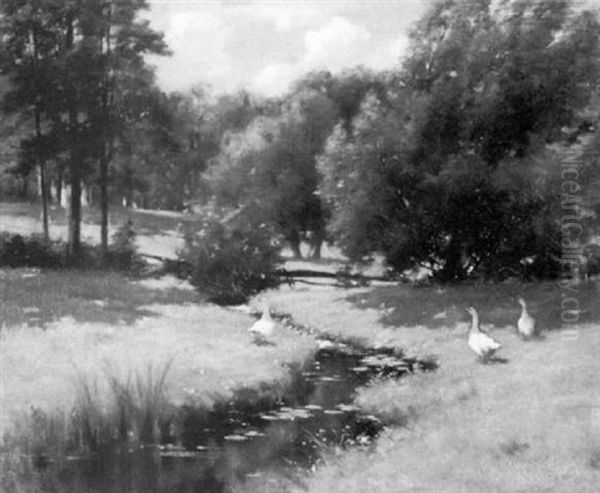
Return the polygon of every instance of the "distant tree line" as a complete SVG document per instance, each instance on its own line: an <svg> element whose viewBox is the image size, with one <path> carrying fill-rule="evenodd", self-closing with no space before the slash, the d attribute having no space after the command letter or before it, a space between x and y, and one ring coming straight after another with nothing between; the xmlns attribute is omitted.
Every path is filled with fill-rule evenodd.
<svg viewBox="0 0 600 493"><path fill-rule="evenodd" d="M496 277L507 271L542 277L557 275L560 265L561 233L561 159L573 149L581 153L579 211L593 233L600 207L598 152L600 148L599 109L600 28L597 12L585 10L569 0L470 1L438 0L413 28L408 54L396 69L378 73L359 67L336 75L323 71L304 75L282 98L262 98L244 91L218 97L201 85L184 94L165 94L156 87L151 69L144 62L145 53L169 54L161 36L135 15L147 5L141 0L4 0L0 9L2 39L0 88L6 119L0 125L0 159L10 164L12 176L30 176L35 170L41 181L41 198L46 211L51 183L58 192L64 182L70 187L70 250L78 250L82 186L95 191L92 201L102 209L102 245L106 245L109 201L147 208L197 211L222 210L248 225L265 226L273 237L284 239L298 257L303 239L310 243L312 256L319 257L324 241L336 242L351 260L364 261L379 253L394 272L423 265L438 279L451 282L475 276ZM14 180L3 193L24 193Z"/></svg>

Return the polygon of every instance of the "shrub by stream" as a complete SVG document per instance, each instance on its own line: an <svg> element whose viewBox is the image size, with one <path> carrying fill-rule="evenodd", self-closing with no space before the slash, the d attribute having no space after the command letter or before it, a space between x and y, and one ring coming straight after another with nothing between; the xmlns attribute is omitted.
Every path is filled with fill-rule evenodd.
<svg viewBox="0 0 600 493"><path fill-rule="evenodd" d="M256 224L252 221L237 220L233 225L217 215L208 215L199 230L187 232L185 236L185 248L178 254L182 265L177 274L188 279L196 287L209 296L211 301L222 305L243 303L251 296L263 290L277 285L279 280L276 271L280 249L272 229L266 224Z"/></svg>

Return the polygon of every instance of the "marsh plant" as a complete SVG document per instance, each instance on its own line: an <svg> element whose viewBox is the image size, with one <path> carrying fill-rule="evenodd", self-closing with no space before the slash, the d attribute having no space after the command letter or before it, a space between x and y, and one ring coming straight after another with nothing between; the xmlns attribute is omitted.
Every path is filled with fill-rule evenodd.
<svg viewBox="0 0 600 493"><path fill-rule="evenodd" d="M148 366L144 372L130 373L124 379L108 371L101 379L88 377L82 374L78 376L75 402L72 409L43 409L33 406L17 421L11 432L4 435L4 449L13 451L14 458L30 458L34 465L42 466L52 461L59 461L71 456L78 456L123 447L129 449L157 445L166 437L175 417L175 408L168 403L167 388L167 376L171 365L170 362L160 367Z"/></svg>

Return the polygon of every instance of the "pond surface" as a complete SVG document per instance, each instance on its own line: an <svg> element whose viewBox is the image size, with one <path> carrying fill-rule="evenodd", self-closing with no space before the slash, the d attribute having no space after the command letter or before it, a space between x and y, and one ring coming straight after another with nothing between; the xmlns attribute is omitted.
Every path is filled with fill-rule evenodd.
<svg viewBox="0 0 600 493"><path fill-rule="evenodd" d="M81 492L100 493L127 492L131 493L261 491L285 491L282 486L274 486L275 478L285 478L288 483L301 485L302 472L318 464L321 455L328 446L368 446L385 425L375 416L363 414L350 404L356 388L365 384L375 376L397 377L417 369L427 370L433 367L432 363L403 359L389 350L362 350L343 344L323 341L313 360L293 372L291 385L280 398L266 397L253 391L241 391L234 401L220 404L210 411L184 408L177 440L167 440L161 445L131 449L123 448L89 458L72 460L31 468L27 475L39 492Z"/></svg>

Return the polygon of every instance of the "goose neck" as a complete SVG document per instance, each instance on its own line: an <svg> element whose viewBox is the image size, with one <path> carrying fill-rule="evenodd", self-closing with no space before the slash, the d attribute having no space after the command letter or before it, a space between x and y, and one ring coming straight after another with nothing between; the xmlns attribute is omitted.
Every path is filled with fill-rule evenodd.
<svg viewBox="0 0 600 493"><path fill-rule="evenodd" d="M262 318L265 320L272 320L270 309L269 307L265 307L264 311L263 309Z"/></svg>

